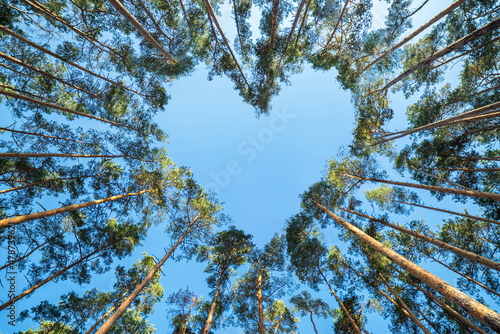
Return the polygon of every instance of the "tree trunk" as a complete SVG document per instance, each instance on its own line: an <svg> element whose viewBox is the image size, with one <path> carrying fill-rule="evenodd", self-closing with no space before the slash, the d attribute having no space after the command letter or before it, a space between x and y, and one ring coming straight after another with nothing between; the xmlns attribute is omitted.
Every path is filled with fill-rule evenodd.
<svg viewBox="0 0 500 334"><path fill-rule="evenodd" d="M112 121L88 114L87 114L74 110L61 106L55 104L42 101L23 95L12 92L6 90L0 89L0 94L32 103L48 108L56 109L61 111L80 116L96 120L110 124L119 127L123 127L127 128L131 130L137 131L137 129L127 125L117 123Z"/></svg>
<svg viewBox="0 0 500 334"><path fill-rule="evenodd" d="M432 186L412 183L393 181L366 177L362 177L350 174L346 174L346 175L357 179L388 184L414 188L423 189L427 190L465 196L472 197L494 200L500 202L500 194L491 193L479 191L471 190L458 189L436 186Z"/></svg>
<svg viewBox="0 0 500 334"><path fill-rule="evenodd" d="M262 287L262 275L264 270L263 266L259 271L258 278L257 276L256 292L258 307L258 333L260 334L264 334L264 321L263 308Z"/></svg>
<svg viewBox="0 0 500 334"><path fill-rule="evenodd" d="M0 126L0 131L8 131L14 133L24 134L27 135L36 136L53 139L60 140L68 141L80 144L83 142L72 139L54 136L37 133L28 132L24 131L17 130L1 127ZM5 87L7 86L2 86Z"/></svg>
<svg viewBox="0 0 500 334"><path fill-rule="evenodd" d="M377 222L411 236L432 244L449 251L457 255L468 259L471 261L476 262L493 269L500 271L500 263L491 260L460 248L449 244L439 240L419 233L403 227L398 225L393 224L383 220L379 219L352 210L341 208L340 209L357 215L373 221Z"/></svg>
<svg viewBox="0 0 500 334"><path fill-rule="evenodd" d="M483 284L476 280L456 270L432 256L421 251L423 253L431 259L436 262L442 265L456 274L457 274L474 283L491 293L499 297L500 297L500 293L499 293Z"/></svg>
<svg viewBox="0 0 500 334"><path fill-rule="evenodd" d="M123 302L117 307L115 311L104 323L96 332L95 334L103 334L107 332L121 316L131 304L133 301L146 286L151 280L154 276L161 268L166 261L180 244L185 237L189 232L200 216L197 216L188 226L184 233L180 236L176 242L165 255L149 272L137 287L133 290L131 294L125 298Z"/></svg>
<svg viewBox="0 0 500 334"><path fill-rule="evenodd" d="M407 202L394 200L390 200L395 203L405 204L413 206L427 209L436 211L450 214L468 218L482 221L500 225L500 221L480 217L461 213L447 210L443 209L426 206L414 203Z"/></svg>
<svg viewBox="0 0 500 334"><path fill-rule="evenodd" d="M320 204L314 203L318 208L324 212L338 224L350 231L360 240L368 244L373 249L386 257L396 264L404 269L438 292L451 302L452 302L466 310L469 314L497 332L500 331L500 315L477 301L421 267L410 261L360 230L356 227L348 223Z"/></svg>
<svg viewBox="0 0 500 334"><path fill-rule="evenodd" d="M402 131L381 136L383 139L379 140L375 143L369 146L374 146L378 145L400 138L404 137L417 132L438 128L444 126L451 125L462 122L477 120L473 117L490 117L494 114L494 117L498 117L498 112L491 112L500 109L500 102L496 102L489 105L478 108L438 121L415 128ZM478 119L481 120L482 118Z"/></svg>
<svg viewBox="0 0 500 334"><path fill-rule="evenodd" d="M133 26L143 37L146 40L164 56L166 60L171 62L175 64L177 62L172 55L164 49L154 37L139 23L131 13L127 11L127 10L119 0L108 0L114 8Z"/></svg>
<svg viewBox="0 0 500 334"><path fill-rule="evenodd" d="M359 333L357 334L362 334L359 328L355 322L352 318L351 314L349 313L347 309L342 302L338 297L334 291L330 284L324 275L319 267L317 267L318 270L323 279L326 283L330 289L332 294L333 294L339 304L345 313L352 325L355 332Z"/></svg>
<svg viewBox="0 0 500 334"><path fill-rule="evenodd" d="M63 84L73 88L86 94L96 99L104 101L106 100L100 96L94 94L85 89L75 85L50 73L35 67L22 61L18 59L8 55L0 51L0 57L8 60L13 63L35 72L59 82Z"/></svg>
<svg viewBox="0 0 500 334"><path fill-rule="evenodd" d="M88 69L77 64L69 60L67 60L53 52L25 38L4 26L0 24L0 31L1 31L43 52L59 60L93 76L105 81L116 86L141 96L145 96L144 95L121 84L109 79L89 70Z"/></svg>
<svg viewBox="0 0 500 334"><path fill-rule="evenodd" d="M52 153L0 153L0 158L40 158L51 157L74 158L121 158L128 157L125 155L107 155L97 154L93 155L79 154L74 154Z"/></svg>
<svg viewBox="0 0 500 334"><path fill-rule="evenodd" d="M123 195L119 195L106 198L78 204L71 205L55 209L34 213L0 220L0 229L30 221L34 220L48 217L63 213L69 212L100 204L117 200L128 197L140 195L148 192L151 190L143 190L138 192L132 193L128 193Z"/></svg>
<svg viewBox="0 0 500 334"><path fill-rule="evenodd" d="M337 21L333 31L330 35L328 39L324 49L328 49L329 45L330 45L331 41L334 37L345 13L347 9L348 3L349 5L350 0L346 0L346 1L343 8L341 13Z"/></svg>
<svg viewBox="0 0 500 334"><path fill-rule="evenodd" d="M92 256L96 254L107 247L102 247L89 254L68 266L58 271L44 280L40 282L16 296L0 306L0 311L4 310L4 309L13 304L24 297L30 294L39 288L70 269L88 259Z"/></svg>
<svg viewBox="0 0 500 334"><path fill-rule="evenodd" d="M372 66L377 63L388 55L402 46L418 35L433 24L451 12L467 0L457 0L448 7L442 11L437 15L420 27L413 32L407 37L377 58L364 68L362 71L363 72L367 70Z"/></svg>
<svg viewBox="0 0 500 334"><path fill-rule="evenodd" d="M207 11L209 16L213 19L220 34L223 39L224 43L228 49L243 79L247 87L247 89L250 89L250 86L247 81L246 77L243 72L237 59L232 50L218 21L216 17L210 2L210 0L204 0Z"/></svg>
<svg viewBox="0 0 500 334"><path fill-rule="evenodd" d="M220 290L222 283L223 278L226 270L226 268L222 268L221 273L219 278L214 296L212 300L212 301L209 313L204 327L201 334L209 334L210 328L213 321L213 317L215 313L216 305L220 291Z"/></svg>
<svg viewBox="0 0 500 334"><path fill-rule="evenodd" d="M386 90L401 80L417 70L448 54L454 51L459 49L468 43L475 40L480 37L499 28L500 26L500 18L497 18L471 33L467 35L455 42L447 46L441 50L421 61L409 69L405 71L397 77L389 82L382 90Z"/></svg>
<svg viewBox="0 0 500 334"><path fill-rule="evenodd" d="M460 322L481 334L488 334L485 332L476 325L469 320L454 309L448 305L438 298L433 294L424 289L408 277L405 276L405 278L411 285L415 287L433 301L445 311L449 313ZM401 275L403 273L396 269ZM498 330L495 331L498 332Z"/></svg>
<svg viewBox="0 0 500 334"><path fill-rule="evenodd" d="M315 324L313 320L312 313L313 312L309 312L311 322L312 322L313 327L316 334L318 334L318 332Z"/></svg>

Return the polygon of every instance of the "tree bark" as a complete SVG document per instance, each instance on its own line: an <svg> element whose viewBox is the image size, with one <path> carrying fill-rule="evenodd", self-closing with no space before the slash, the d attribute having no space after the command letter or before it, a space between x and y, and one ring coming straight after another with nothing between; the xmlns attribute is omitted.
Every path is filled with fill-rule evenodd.
<svg viewBox="0 0 500 334"><path fill-rule="evenodd" d="M109 0L112 6L135 28L143 37L146 40L164 56L166 60L171 62L175 64L177 62L172 55L164 49L154 37L147 31L123 5L119 0Z"/></svg>
<svg viewBox="0 0 500 334"><path fill-rule="evenodd" d="M263 308L262 287L262 275L264 270L263 266L259 271L258 278L257 276L256 292L258 307L258 333L260 334L264 334L264 321Z"/></svg>
<svg viewBox="0 0 500 334"><path fill-rule="evenodd" d="M202 334L209 334L210 328L213 321L213 317L215 313L216 305L220 291L220 290L222 283L223 278L226 270L226 268L222 268L214 296L212 300L212 301L209 313L207 318L206 323L202 331Z"/></svg>
<svg viewBox="0 0 500 334"><path fill-rule="evenodd" d="M330 289L332 293L341 307L346 314L353 327L354 331L358 333L358 334L362 334L359 328L355 322L352 318L351 314L350 314L345 306L336 294L328 281L324 275L319 267L317 267L318 270L323 279L326 283Z"/></svg>
<svg viewBox="0 0 500 334"><path fill-rule="evenodd" d="M412 183L393 181L366 177L362 177L350 174L346 174L346 175L357 179L388 184L397 185L407 187L422 189L433 191L466 196L493 200L500 201L500 194L491 193L479 191L449 188L437 186L432 186Z"/></svg>
<svg viewBox="0 0 500 334"><path fill-rule="evenodd" d="M309 312L311 322L312 322L313 327L316 334L318 334L318 332L315 324L313 320L312 313L313 312Z"/></svg>
<svg viewBox="0 0 500 334"><path fill-rule="evenodd" d="M72 114L92 119L107 123L119 127L123 127L127 128L131 130L137 131L137 129L127 125L117 123L112 121L88 114L87 114L74 110L61 106L55 104L42 101L23 95L12 92L6 90L0 89L0 94L32 103L37 104L44 107L55 109Z"/></svg>
<svg viewBox="0 0 500 334"><path fill-rule="evenodd" d="M30 221L34 220L48 217L63 213L69 212L82 209L88 207L129 197L140 195L151 191L149 190L143 190L138 192L114 196L106 198L78 204L71 205L50 210L29 214L0 220L0 229Z"/></svg>
<svg viewBox="0 0 500 334"><path fill-rule="evenodd" d="M397 77L390 81L382 90L386 90L401 80L417 70L448 54L462 47L472 41L486 34L499 28L500 26L500 18L499 18L488 23L482 27L467 35L455 42L447 46L441 50L426 58L402 73Z"/></svg>
<svg viewBox="0 0 500 334"><path fill-rule="evenodd" d="M360 240L368 244L373 249L407 271L444 296L448 300L463 308L472 316L497 332L500 331L500 315L461 291L455 288L446 282L392 250L378 241L374 239L356 227L348 223L319 203L314 203L318 208L324 212L338 224L350 231Z"/></svg>
<svg viewBox="0 0 500 334"><path fill-rule="evenodd" d="M115 311L104 323L96 332L95 334L103 334L107 332L121 316L131 304L133 301L146 286L151 280L154 276L161 268L166 261L180 244L189 232L200 216L197 216L188 226L182 235L178 239L176 242L165 255L149 272L137 287L133 290L131 294L125 298L123 302L117 307Z"/></svg>
<svg viewBox="0 0 500 334"><path fill-rule="evenodd" d="M395 224L390 223L386 221L369 216L359 212L343 208L339 209L352 213L370 220L375 221L406 234L414 237L437 246L441 248L449 251L457 255L468 259L471 261L476 262L493 269L500 271L500 263L491 260L460 248L449 244L434 238L430 237Z"/></svg>
<svg viewBox="0 0 500 334"><path fill-rule="evenodd" d="M442 11L437 15L420 27L410 34L410 35L394 46L389 50L385 52L376 59L366 66L362 71L363 72L367 70L372 66L377 63L388 55L402 46L418 35L433 24L451 12L467 0L457 0L448 7Z"/></svg>
<svg viewBox="0 0 500 334"><path fill-rule="evenodd" d="M16 296L0 306L0 311L4 310L4 309L13 304L24 297L30 294L39 288L70 269L88 259L92 256L103 250L103 249L107 247L102 247L89 254L68 266L60 270L47 278Z"/></svg>

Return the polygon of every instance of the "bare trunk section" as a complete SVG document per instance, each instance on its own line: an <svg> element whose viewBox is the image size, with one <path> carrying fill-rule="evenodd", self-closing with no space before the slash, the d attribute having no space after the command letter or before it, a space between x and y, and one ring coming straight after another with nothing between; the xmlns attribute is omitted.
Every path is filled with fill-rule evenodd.
<svg viewBox="0 0 500 334"><path fill-rule="evenodd" d="M350 174L346 174L346 175L357 179L388 184L397 185L407 187L422 189L433 191L466 196L493 200L500 201L500 194L491 193L479 191L472 190L468 190L449 188L437 186L432 186L412 183L393 181L366 177L362 177Z"/></svg>
<svg viewBox="0 0 500 334"><path fill-rule="evenodd" d="M88 207L129 197L136 196L149 192L151 190L143 190L138 192L114 196L106 198L78 204L71 205L50 210L29 214L0 220L0 229L30 221L34 220L48 217L63 213L82 209Z"/></svg>
<svg viewBox="0 0 500 334"><path fill-rule="evenodd" d="M133 301L146 286L151 280L154 276L161 268L166 261L180 244L185 237L189 232L200 216L197 216L189 225L186 229L184 233L180 236L176 242L159 262L154 266L137 287L133 290L131 294L125 298L123 302L117 307L115 311L104 323L96 332L95 334L103 334L107 332L121 316L123 314Z"/></svg>
<svg viewBox="0 0 500 334"><path fill-rule="evenodd" d="M202 331L202 334L209 334L211 325L213 321L213 317L215 313L216 305L220 291L224 274L225 274L226 268L222 268L221 273L219 278L214 296L212 300L212 301L209 313L207 318L206 323Z"/></svg>
<svg viewBox="0 0 500 334"><path fill-rule="evenodd" d="M257 276L256 292L258 307L258 333L260 334L264 334L264 321L263 308L262 287L262 276L264 269L265 268L261 268L259 271L258 278Z"/></svg>
<svg viewBox="0 0 500 334"><path fill-rule="evenodd" d="M177 62L172 55L164 49L152 35L148 32L122 4L119 0L109 0L112 6L125 18L143 37L146 40L164 56L166 60L171 62L175 64Z"/></svg>
<svg viewBox="0 0 500 334"><path fill-rule="evenodd" d="M392 250L363 232L361 230L345 221L322 205L315 203L318 208L324 212L338 224L350 231L360 240L368 244L373 249L413 275L445 297L448 300L463 308L472 316L497 332L500 331L500 315L449 284L445 281L441 279Z"/></svg>
<svg viewBox="0 0 500 334"><path fill-rule="evenodd" d="M377 63L388 55L402 46L411 40L433 24L451 12L465 2L467 0L457 0L452 4L430 20L410 34L410 35L394 46L389 50L385 52L376 59L366 66L362 71L363 72L367 70L372 66Z"/></svg>
<svg viewBox="0 0 500 334"><path fill-rule="evenodd" d="M500 271L500 263L491 260L483 257L471 252L462 249L439 240L408 229L404 227L390 223L386 221L369 216L362 213L347 209L341 207L340 209L357 215L382 224L389 227L411 236L432 244L441 248L449 251L457 255L468 259L471 261L476 262L493 269Z"/></svg>
<svg viewBox="0 0 500 334"><path fill-rule="evenodd" d="M0 94L39 105L45 107L55 109L72 114L92 119L96 120L113 125L118 127L122 127L127 128L134 131L137 131L137 129L127 125L117 123L112 121L88 114L87 114L74 110L54 104L42 101L23 95L19 94L6 90L0 89Z"/></svg>
<svg viewBox="0 0 500 334"><path fill-rule="evenodd" d="M317 267L318 270L323 279L326 283L330 289L332 294L333 294L339 304L345 313L352 325L355 332L359 334L362 334L359 328L348 311L345 306L336 294L328 281L324 275L319 267Z"/></svg>
<svg viewBox="0 0 500 334"><path fill-rule="evenodd" d="M455 42L447 46L441 50L426 58L402 73L397 77L389 82L382 90L386 90L406 77L417 70L425 66L430 64L434 61L452 52L459 49L468 43L486 34L499 28L500 26L500 18L499 18L488 23L482 27L467 35Z"/></svg>
<svg viewBox="0 0 500 334"><path fill-rule="evenodd" d="M60 270L49 277L28 289L8 301L0 306L0 311L4 310L4 309L13 304L24 297L32 293L39 288L52 280L62 274L69 270L75 266L83 262L107 247L102 247L89 254L68 266Z"/></svg>

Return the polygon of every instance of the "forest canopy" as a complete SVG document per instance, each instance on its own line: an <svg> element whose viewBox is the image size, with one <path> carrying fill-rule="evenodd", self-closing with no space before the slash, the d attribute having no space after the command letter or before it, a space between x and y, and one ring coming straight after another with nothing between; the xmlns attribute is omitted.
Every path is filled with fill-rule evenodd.
<svg viewBox="0 0 500 334"><path fill-rule="evenodd" d="M158 327L169 333L206 334L223 332L229 328L242 333L299 333L304 322L317 334L325 325L336 333L378 333L377 316L394 333L500 333L500 267L500 163L500 0L451 0L439 11L433 11L436 1L384 0L385 23L374 22L374 0L0 0L0 107L4 118L0 128L0 240L4 255L1 264L0 333L60 334L155 333ZM169 108L170 90L180 79L192 75L201 65L207 69L208 80L224 76L261 121L271 114L274 98L306 68L335 73L337 84L350 95L354 122L349 146L330 152L322 176L300 194L300 204L270 240L262 244L224 212L224 204L196 179L190 168L176 164L167 152L168 126L157 122L158 115ZM164 280L169 263L177 262L202 265L208 296L186 287L175 292ZM164 231L163 254L137 253L148 246L148 236ZM160 302L169 306L161 325L151 321ZM403 129L394 129L394 118L404 119ZM98 283L104 279L113 281L104 291ZM231 11L230 19L221 20L222 10ZM414 26L414 18L426 16L424 23Z"/></svg>

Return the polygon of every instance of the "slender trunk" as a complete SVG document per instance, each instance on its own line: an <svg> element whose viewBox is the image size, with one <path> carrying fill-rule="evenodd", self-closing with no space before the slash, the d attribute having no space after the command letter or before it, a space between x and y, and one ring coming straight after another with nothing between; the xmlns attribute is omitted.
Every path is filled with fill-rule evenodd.
<svg viewBox="0 0 500 334"><path fill-rule="evenodd" d="M381 136L383 139L379 140L374 144L369 146L374 146L382 144L389 141L404 137L417 132L433 129L448 125L456 124L456 122L463 122L466 120L470 120L478 115L478 117L483 117L484 115L491 116L490 114L494 114L498 118L498 112L489 113L489 112L498 110L500 107L500 102L496 102L489 105L478 108L438 121L415 128L411 129Z"/></svg>
<svg viewBox="0 0 500 334"><path fill-rule="evenodd" d="M441 333L431 321L427 318L423 312L417 309L417 311L429 325L433 328L436 333L441 334Z"/></svg>
<svg viewBox="0 0 500 334"><path fill-rule="evenodd" d="M272 10L272 14L271 31L270 35L269 56L269 62L268 67L266 73L265 83L265 87L268 87L270 72L272 67L274 55L274 47L276 38L277 24L278 17L279 5L280 0L272 0L273 5Z"/></svg>
<svg viewBox="0 0 500 334"><path fill-rule="evenodd" d="M56 109L65 112L80 116L85 117L103 122L119 127L124 127L136 131L133 127L107 120L99 117L84 113L64 107L55 104L42 101L23 95L19 94L6 90L0 89L0 94L32 103L48 108Z"/></svg>
<svg viewBox="0 0 500 334"><path fill-rule="evenodd" d="M296 26L304 5L305 1L306 0L301 0L301 1L297 10L294 20L287 38L283 53L280 58L277 66L281 66L282 61L284 58L288 49L289 45L290 42Z"/></svg>
<svg viewBox="0 0 500 334"><path fill-rule="evenodd" d="M214 296L212 300L212 301L209 313L207 317L206 323L202 331L202 334L209 334L211 325L213 321L213 317L215 313L216 305L220 291L223 279L226 270L227 269L223 267L218 281Z"/></svg>
<svg viewBox="0 0 500 334"><path fill-rule="evenodd" d="M423 332L427 334L431 334L431 332L423 325L419 319L403 300L396 292L381 273L379 273L379 278L380 276L382 280L385 285L392 295L395 296L402 308L406 310L410 318Z"/></svg>
<svg viewBox="0 0 500 334"><path fill-rule="evenodd" d="M459 49L468 43L477 39L482 36L499 28L500 26L500 18L497 18L471 33L467 35L455 42L447 46L441 50L426 58L402 73L397 77L389 82L382 90L386 90L401 80L417 70L450 53Z"/></svg>
<svg viewBox="0 0 500 334"><path fill-rule="evenodd" d="M445 183L449 183L449 184L458 188L469 190L471 190L472 189L459 184L447 179L443 178L439 176L435 175L425 172L420 169L413 166L407 162L407 166L412 169L419 173L429 177Z"/></svg>
<svg viewBox="0 0 500 334"><path fill-rule="evenodd" d="M312 313L313 312L309 312L311 322L312 322L313 327L316 334L318 334L318 332L315 324L313 320Z"/></svg>
<svg viewBox="0 0 500 334"><path fill-rule="evenodd" d="M25 38L4 26L0 24L0 31L5 33L43 52L78 69L91 75L107 82L123 89L131 92L141 96L145 96L144 95L121 84L109 79L89 70L88 69L77 64L69 60L67 60L53 52Z"/></svg>
<svg viewBox="0 0 500 334"><path fill-rule="evenodd" d="M377 222L411 236L432 244L441 248L449 251L457 255L468 259L471 261L476 262L493 269L500 271L500 263L491 260L460 248L449 244L439 240L419 233L395 224L390 223L384 220L378 219L362 213L344 208L340 208L340 209L357 215L373 221Z"/></svg>
<svg viewBox="0 0 500 334"><path fill-rule="evenodd" d="M366 71L368 69L372 66L377 63L388 55L402 46L421 33L433 24L438 21L452 11L465 2L467 0L457 0L452 4L430 20L410 34L410 35L394 46L389 50L385 52L372 62L364 68L362 72Z"/></svg>
<svg viewBox="0 0 500 334"><path fill-rule="evenodd" d="M91 328L85 332L85 334L89 334L105 319L115 310L119 302L121 302L128 292L130 290L128 289L121 295L119 299L115 301L113 305L101 318L97 320Z"/></svg>
<svg viewBox="0 0 500 334"><path fill-rule="evenodd" d="M409 277L405 276L405 278L411 285L415 287L433 301L445 311L449 313L456 319L464 325L469 327L477 332L481 334L488 334L477 326L450 306L445 303L440 299L433 294L426 290L409 278ZM396 269L401 275L403 273ZM495 331L498 332L498 330Z"/></svg>
<svg viewBox="0 0 500 334"><path fill-rule="evenodd" d="M500 297L500 293L499 293L483 284L476 280L456 270L444 263L430 255L425 253L420 250L423 253L431 259L436 262L442 265L456 274L457 274L474 283L491 293L499 297Z"/></svg>
<svg viewBox="0 0 500 334"><path fill-rule="evenodd" d="M125 155L107 155L97 154L93 155L79 154L73 154L51 153L17 153L0 153L0 158L40 158L51 157L74 158L121 158L128 157Z"/></svg>
<svg viewBox="0 0 500 334"><path fill-rule="evenodd" d="M473 317L477 319L489 327L496 331L500 331L500 315L477 301L421 267L410 261L360 230L356 227L348 223L320 204L314 203L318 208L324 212L338 224L350 231L360 240L368 244L373 249L407 271L438 292L448 300L463 308Z"/></svg>
<svg viewBox="0 0 500 334"><path fill-rule="evenodd" d="M264 321L263 308L262 287L262 275L264 270L263 266L259 271L258 278L257 276L256 292L258 307L258 333L260 334L264 334Z"/></svg>
<svg viewBox="0 0 500 334"><path fill-rule="evenodd" d="M119 0L109 0L110 3L144 38L147 41L163 55L167 61L169 61L175 64L177 62L172 55L164 49L154 37L139 23L131 13L127 11L127 10Z"/></svg>
<svg viewBox="0 0 500 334"><path fill-rule="evenodd" d="M104 101L106 100L100 96L96 95L81 87L75 85L71 83L52 74L38 68L24 62L18 59L8 55L0 51L0 57L1 57L10 61L13 63L35 72L59 82L91 96L91 97Z"/></svg>
<svg viewBox="0 0 500 334"><path fill-rule="evenodd" d="M333 31L330 35L328 39L324 49L328 49L329 46L336 33L338 28L347 9L348 3L349 5L350 0L346 0L346 1L343 8L341 13L337 21Z"/></svg>
<svg viewBox="0 0 500 334"><path fill-rule="evenodd" d="M134 300L146 286L160 269L166 261L180 244L185 237L189 232L200 216L197 216L188 226L185 231L178 239L176 242L159 262L154 266L137 287L133 290L131 294L125 298L123 302L117 307L115 311L104 323L96 332L95 334L103 334L107 332L121 316L131 304Z"/></svg>
<svg viewBox="0 0 500 334"><path fill-rule="evenodd" d="M250 86L247 81L246 77L243 72L238 61L229 44L221 27L216 17L210 2L210 0L204 0L207 11L209 16L213 19L220 34L223 39L224 43L225 44L233 59L247 87L247 89L250 89Z"/></svg>
<svg viewBox="0 0 500 334"><path fill-rule="evenodd" d="M81 179L91 177L95 177L103 173L98 173L100 174L92 175L87 175L75 177L62 178L50 179L38 182L27 184L23 186L17 187L12 188L0 191L0 194L6 193L23 189L51 182L61 181L68 180Z"/></svg>
<svg viewBox="0 0 500 334"><path fill-rule="evenodd" d="M30 294L39 288L52 280L62 274L79 264L83 262L107 247L102 247L89 254L68 266L58 271L44 280L40 282L16 296L0 306L0 311L17 302L17 301Z"/></svg>
<svg viewBox="0 0 500 334"><path fill-rule="evenodd" d="M362 334L359 328L355 322L352 318L351 314L350 314L345 306L336 294L328 281L324 275L319 267L317 267L318 270L324 281L325 281L329 288L331 292L334 296L341 307L346 314L346 315L351 323L355 332L359 334Z"/></svg>
<svg viewBox="0 0 500 334"><path fill-rule="evenodd" d="M63 140L81 144L83 143L80 141L75 140L67 138L60 137L47 135L38 133L35 133L17 130L1 127L0 126L0 131L8 131L14 133L24 134L27 135L36 136L53 139L59 140Z"/></svg>
<svg viewBox="0 0 500 334"><path fill-rule="evenodd" d="M366 177L362 177L350 174L346 174L346 175L357 179L369 181L402 186L407 187L422 189L432 191L466 196L493 200L500 201L500 194L491 193L479 191L472 190L468 190L449 188L437 186L432 186L412 183L393 181Z"/></svg>
<svg viewBox="0 0 500 334"><path fill-rule="evenodd" d="M390 200L395 203L405 204L413 206L427 209L436 211L450 214L468 218L482 221L500 225L500 221L480 217L461 213L447 210L443 209L426 206L414 203L406 202L404 201Z"/></svg>
<svg viewBox="0 0 500 334"><path fill-rule="evenodd" d="M446 169L434 168L429 168L431 169L445 171L454 171L473 172L499 172L500 170L500 168L450 168Z"/></svg>
<svg viewBox="0 0 500 334"><path fill-rule="evenodd" d="M39 245L38 245L30 251L21 257L4 265L1 268L0 266L0 270L2 270L8 267L12 266L16 263L28 257L34 252L38 249L42 247L56 238L63 234L67 232L69 230L65 230L52 238Z"/></svg>
<svg viewBox="0 0 500 334"><path fill-rule="evenodd" d="M48 217L63 213L69 212L82 209L88 207L97 205L108 202L139 195L149 192L151 190L143 190L138 192L119 195L97 200L86 202L84 203L71 205L50 210L19 216L14 217L0 220L0 229L30 221L34 220Z"/></svg>

